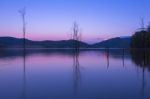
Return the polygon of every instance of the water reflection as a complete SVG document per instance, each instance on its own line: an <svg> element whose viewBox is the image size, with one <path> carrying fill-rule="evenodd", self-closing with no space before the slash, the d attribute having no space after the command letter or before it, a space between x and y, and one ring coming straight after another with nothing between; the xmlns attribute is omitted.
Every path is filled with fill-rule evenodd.
<svg viewBox="0 0 150 99"><path fill-rule="evenodd" d="M104 49L76 50L60 49L56 50L52 49L28 49L25 51L17 49L12 50L5 50L1 51L0 56L0 63L5 62L11 62L12 66L8 65L8 67L3 69L0 73L0 80L5 82L9 82L15 87L9 87L3 88L3 86L8 86L8 83L2 83L1 81L0 88L0 93L4 93L5 97L0 94L0 98L5 99L10 99L10 97L14 99L40 99L44 98L59 99L65 98L66 99L108 99L112 98L119 99L149 99L150 95L148 93L150 90L150 85L148 84L150 81L149 77L148 72L150 72L150 66L149 61L150 51L141 51L143 50L132 51L125 49ZM137 67L141 70L140 75L140 79L137 79L135 67ZM19 98L17 98L12 95L7 95L10 90L10 92L17 91L14 94L19 96ZM15 78L17 79L15 83L10 78ZM81 63L86 69L82 71ZM17 77L20 75L16 72L20 73L21 77ZM13 74L8 76L3 76L9 74ZM22 83L18 84L19 80ZM20 95L17 93L21 93Z"/></svg>
<svg viewBox="0 0 150 99"><path fill-rule="evenodd" d="M134 49L136 50L131 50L132 61L138 66L142 67L140 68L148 69L150 72L150 50Z"/></svg>
<svg viewBox="0 0 150 99"><path fill-rule="evenodd" d="M107 69L109 69L110 63L110 59L111 57L116 58L122 59L122 66L125 67L125 60L125 56L127 56L126 58L130 58L128 57L129 55L128 51L127 53L125 49L118 49L120 50L116 49L110 49L108 48L104 50L106 51L103 53L105 53L106 58L107 62ZM103 52L102 50L99 50L99 54L101 52ZM117 54L116 52L117 50ZM121 53L121 51L122 51L122 52ZM125 55L125 54L126 54L127 55ZM121 58L121 56L122 56L122 57Z"/></svg>
<svg viewBox="0 0 150 99"><path fill-rule="evenodd" d="M22 93L21 99L26 99L26 49L24 49L23 52L23 81L22 90L23 88Z"/></svg>
<svg viewBox="0 0 150 99"><path fill-rule="evenodd" d="M150 50L146 49L133 49L135 50L131 50L132 61L137 65L135 66L140 66L138 67L142 68L142 72L141 70L142 74L142 83L141 94L141 98L143 99L144 98L146 83L145 74L146 68L150 73Z"/></svg>
<svg viewBox="0 0 150 99"><path fill-rule="evenodd" d="M79 86L80 86L81 74L80 67L79 56L80 50L76 49L74 49L73 52L74 53L73 58L73 71L74 75L73 73L74 83L74 93L77 94Z"/></svg>
<svg viewBox="0 0 150 99"><path fill-rule="evenodd" d="M123 49L124 50L120 49L122 50L118 49L80 49L80 53L88 52L92 52L101 53L105 54L107 61L108 66L109 64L109 62L110 58L114 58L121 59L122 54L123 56L123 58L130 58L130 50L126 50L126 51ZM75 50L67 49L26 49L25 55L26 57L39 54L44 55L66 55L71 57L75 55L75 53L79 53L74 51ZM5 50L0 50L1 54L0 52L0 59L10 58L8 59L14 59L18 57L24 57L24 54L23 49L9 49ZM123 54L122 52L123 50Z"/></svg>
<svg viewBox="0 0 150 99"><path fill-rule="evenodd" d="M106 53L107 65L107 69L109 69L109 49L106 49Z"/></svg>
<svg viewBox="0 0 150 99"><path fill-rule="evenodd" d="M124 57L125 55L125 49L123 49L122 58L123 67L125 67L125 61Z"/></svg>

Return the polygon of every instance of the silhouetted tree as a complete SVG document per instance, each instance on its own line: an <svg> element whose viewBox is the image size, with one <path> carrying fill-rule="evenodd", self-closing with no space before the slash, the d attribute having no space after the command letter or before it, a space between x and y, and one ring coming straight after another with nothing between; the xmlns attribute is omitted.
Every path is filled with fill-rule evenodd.
<svg viewBox="0 0 150 99"><path fill-rule="evenodd" d="M147 29L143 29L139 31L135 32L136 33L132 36L131 43L131 48L150 48L150 24Z"/></svg>
<svg viewBox="0 0 150 99"><path fill-rule="evenodd" d="M139 31L134 34L131 39L131 47L134 48L145 48L149 47L146 45L147 41L146 37L147 39L147 33L148 35L147 31L143 30L141 31Z"/></svg>
<svg viewBox="0 0 150 99"><path fill-rule="evenodd" d="M147 28L147 31L150 32L150 22Z"/></svg>

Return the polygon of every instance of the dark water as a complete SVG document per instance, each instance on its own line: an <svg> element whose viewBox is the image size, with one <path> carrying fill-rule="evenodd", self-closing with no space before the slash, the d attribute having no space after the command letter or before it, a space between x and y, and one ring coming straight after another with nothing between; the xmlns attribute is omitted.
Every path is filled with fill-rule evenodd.
<svg viewBox="0 0 150 99"><path fill-rule="evenodd" d="M20 50L15 49L13 50L1 50L0 57L0 99L150 99L150 57L149 51L135 50L133 51L117 49L109 50L105 49L101 50L84 50L79 53L75 53L70 50L51 50L45 49L28 50L24 53Z"/></svg>

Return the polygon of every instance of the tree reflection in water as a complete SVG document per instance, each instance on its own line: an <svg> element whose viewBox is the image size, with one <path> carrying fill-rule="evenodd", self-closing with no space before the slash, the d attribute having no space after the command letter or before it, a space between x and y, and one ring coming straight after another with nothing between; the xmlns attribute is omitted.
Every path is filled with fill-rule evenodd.
<svg viewBox="0 0 150 99"><path fill-rule="evenodd" d="M109 48L106 49L106 53L107 65L107 69L109 69L109 64L110 66L109 61L109 56L110 52L109 54Z"/></svg>
<svg viewBox="0 0 150 99"><path fill-rule="evenodd" d="M22 89L23 87L22 92L21 99L26 99L26 48L24 48L23 53L23 82Z"/></svg>
<svg viewBox="0 0 150 99"><path fill-rule="evenodd" d="M125 55L125 49L123 47L122 58L123 67L125 67L125 57L124 59Z"/></svg>
<svg viewBox="0 0 150 99"><path fill-rule="evenodd" d="M124 52L127 50L123 48L123 49L110 49L110 48L107 48L107 49L106 48L104 53L105 54L106 60L107 61L107 69L109 69L110 66L112 65L110 64L110 60L113 57L113 58L116 58L116 57L118 58L121 59L122 62L122 66L125 67L125 54L128 54ZM114 53L114 52L116 52ZM118 54L118 55L117 55ZM117 56L118 56L118 57ZM121 56L121 57L120 56Z"/></svg>
<svg viewBox="0 0 150 99"><path fill-rule="evenodd" d="M148 49L133 49L135 50L131 50L131 57L133 62L138 66L142 68L142 84L141 93L142 91L141 96L143 99L144 97L145 90L146 84L145 76L145 72L147 69L150 73L150 50Z"/></svg>
<svg viewBox="0 0 150 99"><path fill-rule="evenodd" d="M76 94L78 92L78 88L80 83L81 76L80 69L79 56L79 49L74 49L73 52L73 72L74 86L74 93Z"/></svg>
<svg viewBox="0 0 150 99"><path fill-rule="evenodd" d="M141 49L138 50L138 49L134 50L131 50L131 54L132 60L136 65L149 70L150 72L150 50L145 50L147 49L143 50L145 49L141 50L143 49L139 50Z"/></svg>

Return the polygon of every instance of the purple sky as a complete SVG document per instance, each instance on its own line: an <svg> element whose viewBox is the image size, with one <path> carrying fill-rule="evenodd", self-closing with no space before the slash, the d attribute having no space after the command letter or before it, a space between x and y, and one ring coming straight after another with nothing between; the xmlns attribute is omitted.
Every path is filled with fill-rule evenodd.
<svg viewBox="0 0 150 99"><path fill-rule="evenodd" d="M18 10L25 6L27 7L27 14L26 18L27 22L27 37L28 39L37 40L57 40L68 39L71 37L72 29L73 22L76 21L79 25L81 29L82 35L82 39L90 43L94 42L99 41L113 37L120 36L129 36L133 34L140 26L140 18L144 16L145 22L145 26L150 20L150 13L149 9L150 9L149 3L150 5L150 0L1 0L0 5L0 13L1 11L0 20L0 36L5 36L22 37L22 23L21 18L18 12Z"/></svg>

